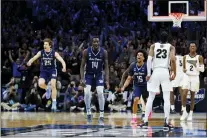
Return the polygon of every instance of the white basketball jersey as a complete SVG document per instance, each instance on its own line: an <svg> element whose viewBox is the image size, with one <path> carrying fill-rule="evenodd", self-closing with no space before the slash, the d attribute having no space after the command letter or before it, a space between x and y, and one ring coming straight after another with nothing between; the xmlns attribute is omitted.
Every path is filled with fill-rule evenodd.
<svg viewBox="0 0 207 138"><path fill-rule="evenodd" d="M177 55L176 56L176 72L180 74L181 73L183 73L183 56Z"/></svg>
<svg viewBox="0 0 207 138"><path fill-rule="evenodd" d="M171 44L167 43L165 44L155 43L154 51L153 64L153 69L158 68L167 68L167 69L169 68L170 60L170 50Z"/></svg>
<svg viewBox="0 0 207 138"><path fill-rule="evenodd" d="M193 64L191 63L195 63L198 68L199 64L199 55L197 55L193 57L189 56L191 55L186 55L186 71L187 69L186 74L188 75L197 76L201 73L198 71L197 70Z"/></svg>

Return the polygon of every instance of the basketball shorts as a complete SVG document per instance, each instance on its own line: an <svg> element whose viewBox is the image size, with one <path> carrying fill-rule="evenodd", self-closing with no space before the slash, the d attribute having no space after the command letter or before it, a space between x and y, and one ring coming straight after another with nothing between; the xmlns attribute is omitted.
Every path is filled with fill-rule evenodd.
<svg viewBox="0 0 207 138"><path fill-rule="evenodd" d="M147 89L147 87L145 86L134 86L133 95L133 97L139 97L140 98L142 94L143 99L144 99L148 98L148 94L149 96Z"/></svg>
<svg viewBox="0 0 207 138"><path fill-rule="evenodd" d="M172 85L170 79L169 70L166 68L156 68L154 69L149 81L147 83L147 91L152 92L156 92L154 93L160 92L160 84L162 88L162 91L169 91L169 93L172 89Z"/></svg>
<svg viewBox="0 0 207 138"><path fill-rule="evenodd" d="M85 74L85 79L86 85L95 86L93 85L98 86L104 86L104 77L102 73L97 75L91 74Z"/></svg>
<svg viewBox="0 0 207 138"><path fill-rule="evenodd" d="M183 85L183 77L184 73L177 73L176 77L175 78L172 82L172 87L175 87L173 88L178 87L182 87Z"/></svg>
<svg viewBox="0 0 207 138"><path fill-rule="evenodd" d="M198 92L199 91L200 83L199 76L191 76L184 74L183 81L183 87L181 88L186 89L187 89L194 92Z"/></svg>
<svg viewBox="0 0 207 138"><path fill-rule="evenodd" d="M41 70L40 73L40 78L46 79L44 80L47 81L48 81L52 79L56 79L57 77L57 70L55 69L51 69L53 70Z"/></svg>

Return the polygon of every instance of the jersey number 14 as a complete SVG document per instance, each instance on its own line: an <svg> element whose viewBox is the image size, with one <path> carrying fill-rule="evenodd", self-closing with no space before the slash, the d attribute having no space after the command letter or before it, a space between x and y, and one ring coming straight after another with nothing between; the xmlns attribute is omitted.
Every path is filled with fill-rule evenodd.
<svg viewBox="0 0 207 138"><path fill-rule="evenodd" d="M95 68L97 69L98 67L98 62L92 62L92 69Z"/></svg>

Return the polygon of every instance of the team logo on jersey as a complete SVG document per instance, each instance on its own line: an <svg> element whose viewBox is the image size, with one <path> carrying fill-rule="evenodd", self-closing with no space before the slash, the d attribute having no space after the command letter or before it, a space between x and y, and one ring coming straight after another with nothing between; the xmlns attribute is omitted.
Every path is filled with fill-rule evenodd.
<svg viewBox="0 0 207 138"><path fill-rule="evenodd" d="M197 60L187 60L188 63L192 64L196 64L197 62Z"/></svg>
<svg viewBox="0 0 207 138"><path fill-rule="evenodd" d="M205 99L205 88L201 88L195 95L195 104L196 104ZM190 100L191 97L190 92L189 90L187 97L187 104L190 105L191 103L191 98ZM180 94L178 97L178 101L181 101Z"/></svg>
<svg viewBox="0 0 207 138"><path fill-rule="evenodd" d="M99 83L103 83L103 80L99 80Z"/></svg>

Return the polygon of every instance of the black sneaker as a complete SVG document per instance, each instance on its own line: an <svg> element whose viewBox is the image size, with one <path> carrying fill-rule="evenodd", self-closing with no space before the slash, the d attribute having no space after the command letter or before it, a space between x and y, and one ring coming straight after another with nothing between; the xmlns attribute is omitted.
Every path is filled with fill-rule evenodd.
<svg viewBox="0 0 207 138"><path fill-rule="evenodd" d="M172 114L176 114L175 108L174 110L171 110L170 113Z"/></svg>
<svg viewBox="0 0 207 138"><path fill-rule="evenodd" d="M148 122L145 122L140 124L137 126L144 129L146 129L148 128Z"/></svg>
<svg viewBox="0 0 207 138"><path fill-rule="evenodd" d="M169 123L167 124L165 121L163 128L163 131L170 131L175 128L174 127L171 123Z"/></svg>
<svg viewBox="0 0 207 138"><path fill-rule="evenodd" d="M182 110L180 113L181 117L183 113L183 112Z"/></svg>

